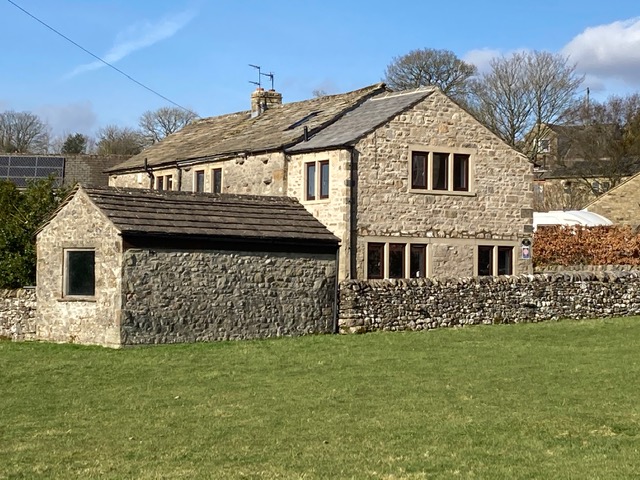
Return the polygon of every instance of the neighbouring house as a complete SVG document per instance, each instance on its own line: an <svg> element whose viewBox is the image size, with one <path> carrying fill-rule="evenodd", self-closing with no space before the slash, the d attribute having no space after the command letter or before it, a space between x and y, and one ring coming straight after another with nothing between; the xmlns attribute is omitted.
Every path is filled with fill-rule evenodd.
<svg viewBox="0 0 640 480"><path fill-rule="evenodd" d="M640 225L640 172L605 193L585 206L585 210L599 214L606 217L616 224L637 226Z"/></svg>
<svg viewBox="0 0 640 480"><path fill-rule="evenodd" d="M88 155L84 154L70 155L42 155L20 154L0 154L0 179L12 181L19 188L26 188L29 181L34 181L46 179L52 176L57 179L59 185L71 186L79 182L99 186L108 186L109 175L104 171L124 161L129 157L118 155Z"/></svg>
<svg viewBox="0 0 640 480"><path fill-rule="evenodd" d="M296 201L286 197L194 193L99 187L76 187L46 224L37 232L37 311L36 338L49 341L104 345L114 347L139 344L187 342L336 332L336 278L338 239Z"/></svg>
<svg viewBox="0 0 640 480"><path fill-rule="evenodd" d="M196 121L110 170L110 186L164 190L285 196L294 197L340 240L339 278L366 278L453 277L527 273L532 271L531 260L524 252L532 234L533 180L532 164L435 87L399 92L389 91L384 84L377 84L356 91L283 104L280 92L258 89L251 95L251 110Z"/></svg>
<svg viewBox="0 0 640 480"><path fill-rule="evenodd" d="M620 156L618 149L612 147L618 139L614 125L566 125L544 124L530 132L529 137L537 137L530 142L529 148L535 157L534 204L535 211L564 210L580 209L604 193L640 171L640 164L635 159Z"/></svg>

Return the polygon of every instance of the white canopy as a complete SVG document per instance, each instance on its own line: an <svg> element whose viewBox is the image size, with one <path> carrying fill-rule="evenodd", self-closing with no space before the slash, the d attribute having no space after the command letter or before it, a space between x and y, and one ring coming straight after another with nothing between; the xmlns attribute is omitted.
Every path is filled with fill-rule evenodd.
<svg viewBox="0 0 640 480"><path fill-rule="evenodd" d="M572 211L560 211L538 212L534 212L533 217L533 223L534 229L541 225L576 225L587 226L610 225L614 224L610 220L598 214L582 210L579 211L576 210Z"/></svg>

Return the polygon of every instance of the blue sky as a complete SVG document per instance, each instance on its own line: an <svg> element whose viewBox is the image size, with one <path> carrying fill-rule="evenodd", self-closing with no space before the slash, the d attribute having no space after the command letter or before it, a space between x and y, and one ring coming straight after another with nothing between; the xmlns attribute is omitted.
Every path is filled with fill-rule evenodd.
<svg viewBox="0 0 640 480"><path fill-rule="evenodd" d="M256 73L248 64L260 65L264 72L275 73L275 87L287 102L310 98L315 88L336 94L379 82L392 58L418 48L447 49L485 69L491 57L519 50L544 50L568 55L586 77L585 85L596 97L605 98L610 94L640 91L640 4L635 0L538 0L534 2L458 0L454 2L412 1L308 1L104 0L12 0L24 9L147 86L204 117L248 109ZM0 0L0 40L3 46L0 79L0 110L32 111L50 123L54 135L76 132L91 134L106 124L135 127L142 112L169 104L96 60L19 10L7 0Z"/></svg>

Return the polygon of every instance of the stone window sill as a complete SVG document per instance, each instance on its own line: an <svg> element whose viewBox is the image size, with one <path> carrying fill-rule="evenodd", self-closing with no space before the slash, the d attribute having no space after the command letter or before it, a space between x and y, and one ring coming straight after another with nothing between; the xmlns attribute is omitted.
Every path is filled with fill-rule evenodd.
<svg viewBox="0 0 640 480"><path fill-rule="evenodd" d="M85 297L83 296L69 296L65 297L62 297L55 299L59 302L79 302L96 303L96 297L94 296Z"/></svg>
<svg viewBox="0 0 640 480"><path fill-rule="evenodd" d="M411 189L409 189L409 193L428 195L454 196L475 197L476 193L475 192L463 191L435 190Z"/></svg>

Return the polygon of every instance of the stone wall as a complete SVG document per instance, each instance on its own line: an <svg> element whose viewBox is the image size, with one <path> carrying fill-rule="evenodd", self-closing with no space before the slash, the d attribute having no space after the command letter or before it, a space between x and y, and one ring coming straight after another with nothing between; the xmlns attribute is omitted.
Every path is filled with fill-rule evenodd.
<svg viewBox="0 0 640 480"><path fill-rule="evenodd" d="M515 248L519 246L521 239L532 237L533 197L533 173L531 163L523 156L508 146L474 118L441 93L435 92L422 102L394 118L359 141L356 146L358 179L357 186L358 278L366 278L366 242L379 242L386 236L388 241L401 242L403 237L430 244L435 241L446 248L466 243L469 248L454 247L448 261L442 258L433 263L432 276L474 276L474 264L469 255L478 244L498 245L502 241ZM455 192L419 191L411 189L410 167L412 151L463 153L470 155L470 187L468 192ZM521 260L516 256L515 273L532 273L530 260ZM454 238L457 242L446 242Z"/></svg>
<svg viewBox="0 0 640 480"><path fill-rule="evenodd" d="M309 254L215 251L185 251L130 249L125 252L123 278L122 345L169 343L256 338L317 333L329 333L334 330L335 254Z"/></svg>
<svg viewBox="0 0 640 480"><path fill-rule="evenodd" d="M31 288L24 289L8 290L0 290L0 340L5 339L10 339L15 341L35 339L36 323L36 298L35 289Z"/></svg>
<svg viewBox="0 0 640 480"><path fill-rule="evenodd" d="M381 330L417 330L477 324L536 322L561 319L598 318L616 316L640 315L640 270L612 272L586 272L528 275L509 277L483 277L456 279L371 280L367 281L349 280L341 283L339 293L339 321L340 331L345 333Z"/></svg>
<svg viewBox="0 0 640 480"><path fill-rule="evenodd" d="M204 170L204 192L212 192L212 169L222 168L222 193L265 195L285 196L286 184L286 169L285 156L281 151L268 154L241 156L225 159L206 161L186 167L174 168L153 168L152 172L155 177L168 175L172 175L173 189L190 192L194 190L194 177L196 171ZM150 188L150 180L148 174L144 172L135 172L109 176L109 185L114 187L135 188Z"/></svg>
<svg viewBox="0 0 640 480"><path fill-rule="evenodd" d="M331 151L292 155L288 170L287 195L298 199L301 204L330 231L339 238L341 242L339 266L339 278L342 279L350 277L350 230L348 221L350 204L350 191L349 182L350 178L351 156L348 150L334 150ZM306 200L306 165L311 162L320 162L325 160L329 161L329 198L310 200ZM315 175L319 175L319 166Z"/></svg>
<svg viewBox="0 0 640 480"><path fill-rule="evenodd" d="M599 214L607 218L616 224L629 225L636 225L640 224L640 211L637 207L640 202L640 174L637 174L628 180L605 193L584 208L585 210Z"/></svg>

